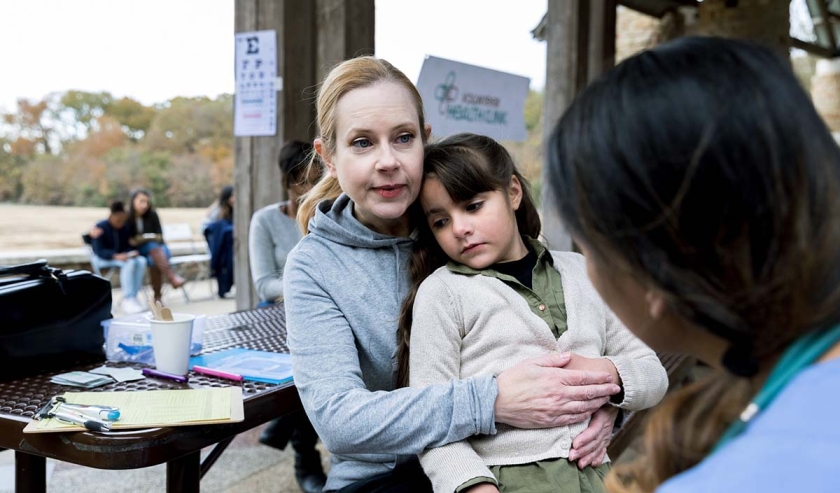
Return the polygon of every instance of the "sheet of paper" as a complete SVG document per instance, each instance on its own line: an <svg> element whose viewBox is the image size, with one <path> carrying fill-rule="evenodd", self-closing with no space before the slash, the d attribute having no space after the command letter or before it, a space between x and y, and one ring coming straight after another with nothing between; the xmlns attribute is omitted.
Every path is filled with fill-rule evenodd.
<svg viewBox="0 0 840 493"><path fill-rule="evenodd" d="M133 428L174 425L192 422L210 422L231 419L231 388L214 388L212 389L197 389L119 392L68 392L63 395L68 402L78 404L96 404L119 408L121 415L120 420L113 423L112 429ZM49 419L38 422L36 428L40 430L70 428L77 428L79 426L62 422L56 419Z"/></svg>
<svg viewBox="0 0 840 493"><path fill-rule="evenodd" d="M118 382L132 381L144 379L145 377L140 370L128 367L119 368L103 366L89 371L92 373L106 375L111 377Z"/></svg>

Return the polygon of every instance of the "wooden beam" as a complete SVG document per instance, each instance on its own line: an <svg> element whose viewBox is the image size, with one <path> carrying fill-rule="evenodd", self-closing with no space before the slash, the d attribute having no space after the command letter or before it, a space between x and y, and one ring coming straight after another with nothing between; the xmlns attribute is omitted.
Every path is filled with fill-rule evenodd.
<svg viewBox="0 0 840 493"><path fill-rule="evenodd" d="M615 66L617 30L617 12L618 0L604 0L602 38L602 61L601 73L606 71Z"/></svg>
<svg viewBox="0 0 840 493"><path fill-rule="evenodd" d="M590 34L591 24L590 20L593 3L599 3L603 0L578 0L577 13L577 48L576 64L574 68L575 76L575 83L574 94L581 92L587 85L589 81Z"/></svg>
<svg viewBox="0 0 840 493"><path fill-rule="evenodd" d="M821 23L826 33L829 46L834 50L838 46L832 23L830 21L829 12L825 0L816 0L816 4L819 14L819 18L823 20ZM814 20L816 26L816 19L815 21Z"/></svg>
<svg viewBox="0 0 840 493"><path fill-rule="evenodd" d="M276 30L276 36L278 77L282 77L283 89L278 94L276 106L277 132L276 136L254 137L236 137L234 145L234 175L236 203L234 210L234 276L237 310L253 308L259 301L250 272L248 246L249 226L252 213L260 208L283 199L286 193L282 188L277 160L280 148L285 140L296 139L311 141L314 137L314 107L310 95L305 92L316 85L315 24L315 8L312 2L291 0L235 0L235 32L266 30Z"/></svg>
<svg viewBox="0 0 840 493"><path fill-rule="evenodd" d="M316 0L317 47L318 61L317 74L318 80L322 80L333 66L347 59L363 55L374 55L375 14L374 9L374 0Z"/></svg>
<svg viewBox="0 0 840 493"><path fill-rule="evenodd" d="M797 38L791 37L790 40L790 46L796 48L800 49L815 55L825 58L833 58L840 57L840 49L830 49L826 47L809 42L804 41Z"/></svg>

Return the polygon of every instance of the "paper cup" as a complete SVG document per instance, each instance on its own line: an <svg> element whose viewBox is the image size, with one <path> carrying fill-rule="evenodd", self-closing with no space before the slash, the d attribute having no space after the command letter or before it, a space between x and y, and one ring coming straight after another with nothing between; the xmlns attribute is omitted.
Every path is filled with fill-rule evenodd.
<svg viewBox="0 0 840 493"><path fill-rule="evenodd" d="M188 371L193 325L196 316L190 314L172 313L174 321L155 320L151 314L147 314L150 324L152 336L152 343L156 368L160 371L177 375L186 375Z"/></svg>

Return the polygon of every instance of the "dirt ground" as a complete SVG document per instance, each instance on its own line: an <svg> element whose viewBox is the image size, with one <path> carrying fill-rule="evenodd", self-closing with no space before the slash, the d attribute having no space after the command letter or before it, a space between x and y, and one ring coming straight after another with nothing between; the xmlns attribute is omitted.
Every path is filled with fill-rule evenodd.
<svg viewBox="0 0 840 493"><path fill-rule="evenodd" d="M87 231L98 221L107 217L108 208L82 207L42 206L10 204L0 203L0 252L50 249L73 248L82 246L81 234ZM163 224L189 223L195 235L200 235L199 228L206 212L205 208L166 208L157 210Z"/></svg>

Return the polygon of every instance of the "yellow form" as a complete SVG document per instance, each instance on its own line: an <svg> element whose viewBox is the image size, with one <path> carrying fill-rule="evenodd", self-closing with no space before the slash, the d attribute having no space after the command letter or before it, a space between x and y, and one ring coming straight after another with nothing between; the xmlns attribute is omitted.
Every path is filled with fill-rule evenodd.
<svg viewBox="0 0 840 493"><path fill-rule="evenodd" d="M221 423L242 421L244 417L242 401L242 389L238 387L223 387L225 388L113 392L68 392L63 395L68 403L109 406L118 408L120 412L120 419L111 423L111 430ZM31 422L26 428L24 432L41 432L83 430L81 426L64 422L54 418Z"/></svg>

